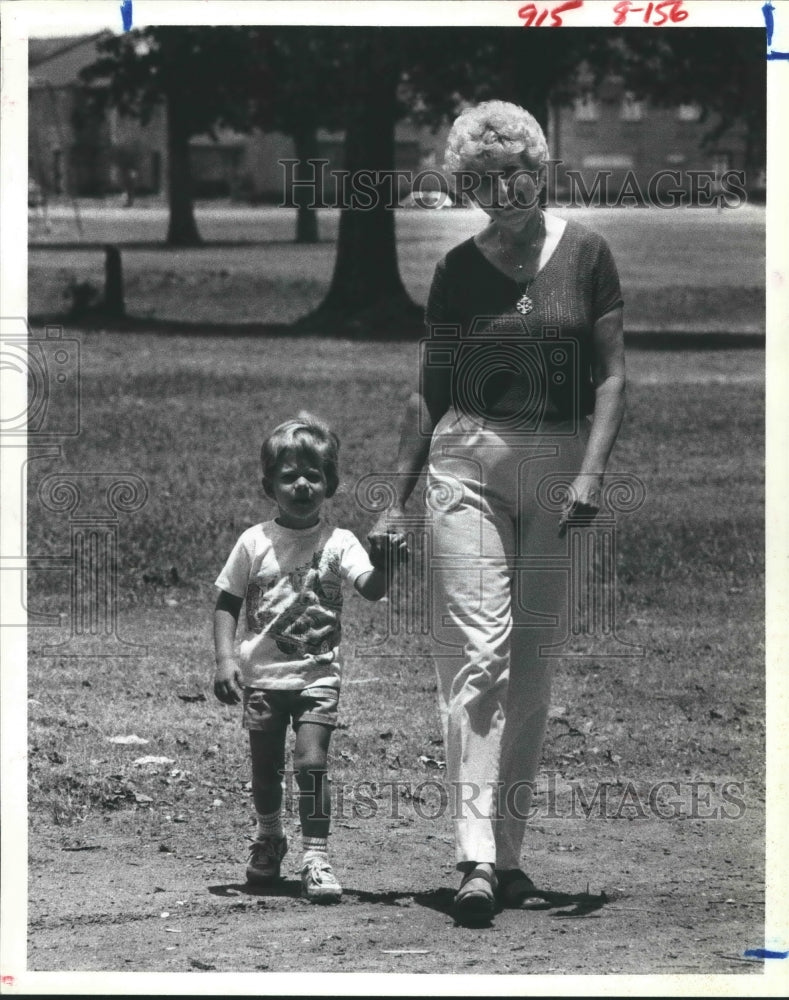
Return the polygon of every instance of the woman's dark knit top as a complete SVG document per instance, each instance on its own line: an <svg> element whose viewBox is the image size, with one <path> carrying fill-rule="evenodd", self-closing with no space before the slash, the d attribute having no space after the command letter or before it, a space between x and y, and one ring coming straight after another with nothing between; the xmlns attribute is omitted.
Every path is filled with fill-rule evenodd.
<svg viewBox="0 0 789 1000"><path fill-rule="evenodd" d="M428 334L426 365L446 366L451 382L451 400L458 410L482 417L526 424L543 419L567 420L591 413L595 404L592 378L592 331L596 320L623 303L616 265L605 239L575 222L569 221L548 261L528 285L505 275L485 257L471 238L452 249L436 267L426 310ZM525 292L532 301L534 309L524 316L515 307Z"/></svg>

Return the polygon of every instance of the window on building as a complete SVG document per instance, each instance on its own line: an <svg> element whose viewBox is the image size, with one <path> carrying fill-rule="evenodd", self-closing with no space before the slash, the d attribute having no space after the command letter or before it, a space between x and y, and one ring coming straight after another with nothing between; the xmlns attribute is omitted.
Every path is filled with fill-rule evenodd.
<svg viewBox="0 0 789 1000"><path fill-rule="evenodd" d="M695 122L699 121L701 114L701 108L696 104L680 104L677 109L677 120L685 122Z"/></svg>
<svg viewBox="0 0 789 1000"><path fill-rule="evenodd" d="M635 99L633 93L627 92L623 95L620 111L620 117L622 121L637 122L643 119L644 113L643 102Z"/></svg>
<svg viewBox="0 0 789 1000"><path fill-rule="evenodd" d="M575 100L575 117L576 121L597 121L599 118L599 106L594 97L590 94L585 94Z"/></svg>

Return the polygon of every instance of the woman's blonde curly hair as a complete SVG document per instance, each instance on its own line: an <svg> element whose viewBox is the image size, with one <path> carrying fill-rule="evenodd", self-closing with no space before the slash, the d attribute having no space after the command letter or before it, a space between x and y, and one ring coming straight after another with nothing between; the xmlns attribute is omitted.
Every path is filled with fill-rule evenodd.
<svg viewBox="0 0 789 1000"><path fill-rule="evenodd" d="M460 114L453 124L448 137L445 153L444 169L451 173L469 169L485 169L489 157L513 154L525 154L531 169L539 170L547 161L549 154L544 132L537 121L528 111L510 102L491 100L466 109Z"/></svg>

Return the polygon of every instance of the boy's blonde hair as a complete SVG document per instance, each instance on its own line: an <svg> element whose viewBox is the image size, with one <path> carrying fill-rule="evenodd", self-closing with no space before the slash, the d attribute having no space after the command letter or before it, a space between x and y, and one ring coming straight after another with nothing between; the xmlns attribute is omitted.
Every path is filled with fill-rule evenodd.
<svg viewBox="0 0 789 1000"><path fill-rule="evenodd" d="M322 421L305 411L301 411L296 418L285 421L276 427L264 441L261 450L261 461L263 476L263 485L266 492L271 495L271 478L276 471L285 452L290 451L307 456L318 462L324 473L327 483L326 498L333 496L339 484L338 465L339 440L336 434Z"/></svg>

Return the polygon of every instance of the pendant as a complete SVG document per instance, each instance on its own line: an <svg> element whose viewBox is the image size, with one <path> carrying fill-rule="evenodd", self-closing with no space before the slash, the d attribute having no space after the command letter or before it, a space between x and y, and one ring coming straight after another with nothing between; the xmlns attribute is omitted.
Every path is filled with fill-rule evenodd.
<svg viewBox="0 0 789 1000"><path fill-rule="evenodd" d="M532 312L534 305L532 300L525 292L518 300L515 307L520 314L527 315Z"/></svg>

